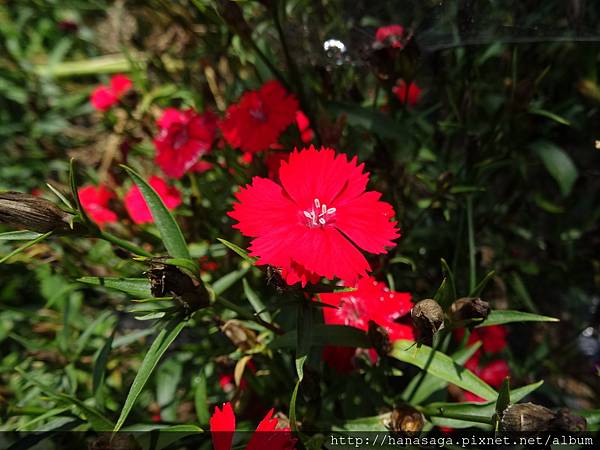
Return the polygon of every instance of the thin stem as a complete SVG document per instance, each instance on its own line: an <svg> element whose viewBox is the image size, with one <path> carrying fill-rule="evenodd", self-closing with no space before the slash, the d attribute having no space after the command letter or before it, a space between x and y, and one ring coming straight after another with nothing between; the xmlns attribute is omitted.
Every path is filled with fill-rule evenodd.
<svg viewBox="0 0 600 450"><path fill-rule="evenodd" d="M430 417L439 417L451 419L467 421L485 424L490 425L492 424L492 418L490 418L479 416L475 416L467 414L448 412L444 411L444 408L427 407L421 408L417 407L425 416Z"/></svg>
<svg viewBox="0 0 600 450"><path fill-rule="evenodd" d="M268 322L257 316L245 310L234 303L220 296L215 299L215 302L220 304L226 308L231 310L235 312L240 316L244 318L255 322L261 325L279 335L284 334L283 330L278 326L272 323Z"/></svg>
<svg viewBox="0 0 600 450"><path fill-rule="evenodd" d="M129 251L134 254L139 256L152 257L152 254L137 246L127 241L102 230L99 230L97 237L103 239Z"/></svg>
<svg viewBox="0 0 600 450"><path fill-rule="evenodd" d="M23 251L44 240L53 234L53 232L49 231L19 247L5 256L0 259L0 264L4 263L13 256Z"/></svg>
<svg viewBox="0 0 600 450"><path fill-rule="evenodd" d="M476 285L476 253L474 233L473 214L473 204L472 195L467 195L467 214L468 236L469 260L469 291L473 291Z"/></svg>

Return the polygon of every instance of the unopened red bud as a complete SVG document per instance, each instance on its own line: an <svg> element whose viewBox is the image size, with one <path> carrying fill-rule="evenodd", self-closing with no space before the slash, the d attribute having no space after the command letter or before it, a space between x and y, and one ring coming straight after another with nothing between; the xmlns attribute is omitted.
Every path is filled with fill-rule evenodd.
<svg viewBox="0 0 600 450"><path fill-rule="evenodd" d="M411 311L411 316L417 332L417 341L428 345L432 344L433 336L443 328L444 324L444 314L440 305L434 299L426 299L420 301L414 305Z"/></svg>
<svg viewBox="0 0 600 450"><path fill-rule="evenodd" d="M453 325L459 326L476 319L487 319L491 309L488 303L478 298L470 297L466 297L456 300L450 307L450 315Z"/></svg>
<svg viewBox="0 0 600 450"><path fill-rule="evenodd" d="M0 223L16 228L25 229L41 233L45 233L51 231L65 231L70 229L70 219L72 216L64 211L48 200L28 194L16 192L6 192L0 194Z"/></svg>

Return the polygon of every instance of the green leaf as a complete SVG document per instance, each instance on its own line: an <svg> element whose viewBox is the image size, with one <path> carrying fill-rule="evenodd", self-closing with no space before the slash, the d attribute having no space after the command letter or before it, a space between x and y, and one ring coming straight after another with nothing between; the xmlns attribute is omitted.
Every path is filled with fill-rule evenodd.
<svg viewBox="0 0 600 450"><path fill-rule="evenodd" d="M423 411L430 419L434 425L441 426L446 426L454 428L466 428L474 426L482 427L481 422L491 418L495 411L496 405L496 401L489 401L482 403L469 402L455 403L437 402L425 406ZM539 388L543 384L543 380L539 382L524 386L510 391L510 398L513 403L517 403L532 392ZM451 415L464 414L479 418L480 420L476 422L455 419L443 416L453 416Z"/></svg>
<svg viewBox="0 0 600 450"><path fill-rule="evenodd" d="M509 405L511 403L510 392L510 378L506 377L504 380L499 392L498 398L496 402L495 409L496 414L500 417L504 411Z"/></svg>
<svg viewBox="0 0 600 450"><path fill-rule="evenodd" d="M352 126L360 126L381 137L386 138L394 139L405 142L409 137L402 124L392 119L388 116L378 111L361 107L350 103L333 102L329 102L327 108L335 115L342 115L346 116L348 124Z"/></svg>
<svg viewBox="0 0 600 450"><path fill-rule="evenodd" d="M219 296L227 290L237 282L244 277L244 275L248 272L249 268L244 268L229 273L217 280L212 284L212 288L215 294L215 296Z"/></svg>
<svg viewBox="0 0 600 450"><path fill-rule="evenodd" d="M584 417L587 423L588 431L598 431L600 428L600 409L596 409L592 410L585 410L577 411L576 414Z"/></svg>
<svg viewBox="0 0 600 450"><path fill-rule="evenodd" d="M558 322L559 319L547 316L512 310L492 310L486 319L476 327L482 327L505 324L515 322Z"/></svg>
<svg viewBox="0 0 600 450"><path fill-rule="evenodd" d="M36 232L25 230L20 230L18 231L12 231L8 232L0 233L0 240L10 241L17 240L30 240L35 239L43 235Z"/></svg>
<svg viewBox="0 0 600 450"><path fill-rule="evenodd" d="M448 294L449 298L445 301L449 301L448 305L442 304L441 305L444 310L453 302L457 299L457 293L453 274L448 264L444 258L441 258L441 262L442 268L448 281Z"/></svg>
<svg viewBox="0 0 600 450"><path fill-rule="evenodd" d="M144 299L152 297L151 289L149 280L145 278L131 278L109 277L84 277L77 279L77 281L90 285L106 287L107 288L121 291L129 294L135 297Z"/></svg>
<svg viewBox="0 0 600 450"><path fill-rule="evenodd" d="M317 324L312 327L312 346L322 346L331 345L345 347L351 347L370 348L372 345L366 333L360 329L343 325L333 325ZM279 348L295 348L297 341L297 332L294 330L276 338L271 342L270 347L274 349Z"/></svg>
<svg viewBox="0 0 600 450"><path fill-rule="evenodd" d="M393 345L393 349L390 355L391 356L402 361L416 366L435 376L475 394L487 400L497 399L497 392L491 387L469 370L459 365L448 356L438 351L434 351L429 347L424 345L416 346L414 342L406 340L398 340Z"/></svg>
<svg viewBox="0 0 600 450"><path fill-rule="evenodd" d="M542 109L539 109L533 108L528 111L532 114L533 114L548 118L560 124L568 126L571 126L571 123L566 119L556 114L546 110Z"/></svg>
<svg viewBox="0 0 600 450"><path fill-rule="evenodd" d="M578 176L578 170L567 153L553 143L546 141L539 141L532 144L532 148L541 160L550 174L558 182L562 196L568 196L571 191Z"/></svg>
<svg viewBox="0 0 600 450"><path fill-rule="evenodd" d="M68 200L59 190L54 187L49 183L45 183L51 191L59 198L68 209L74 212L76 211Z"/></svg>
<svg viewBox="0 0 600 450"><path fill-rule="evenodd" d="M142 390L158 363L160 359L187 323L178 319L174 319L164 328L162 328L148 351L136 376L131 386L121 413L113 431L116 432L120 430L128 416Z"/></svg>
<svg viewBox="0 0 600 450"><path fill-rule="evenodd" d="M209 423L210 417L207 395L207 389L206 376L203 371L202 371L198 377L194 393L194 400L196 413L198 420L200 424L204 425Z"/></svg>
<svg viewBox="0 0 600 450"><path fill-rule="evenodd" d="M101 348L99 349L94 358L92 381L92 390L96 403L96 407L103 409L104 407L104 403L102 397L102 390L101 388L104 382L107 362L112 348L114 336L117 328L115 326L114 330Z"/></svg>
<svg viewBox="0 0 600 450"><path fill-rule="evenodd" d="M17 367L15 370L26 380L38 387L41 391L54 398L70 404L77 407L89 422L94 431L110 431L113 427L112 422L101 414L99 411L94 408L89 406L80 400L69 395L57 392L51 387L47 386Z"/></svg>
<svg viewBox="0 0 600 450"><path fill-rule="evenodd" d="M298 379L291 396L289 414L288 413L291 430L294 432L298 431L296 415L296 404L298 392L303 379L303 366L307 357L307 355L296 358L296 370L298 375Z"/></svg>
<svg viewBox="0 0 600 450"><path fill-rule="evenodd" d="M406 401L410 401L411 404L420 404L435 392L445 388L448 386L448 382L431 374L428 373L423 380L419 383L420 377L414 377L405 389L401 395L401 398ZM462 349L449 356L458 364L463 366L469 358L478 350L481 345L481 341L478 341L470 346L462 348Z"/></svg>
<svg viewBox="0 0 600 450"><path fill-rule="evenodd" d="M26 250L36 244L44 240L52 235L54 232L50 231L44 234L43 234L21 246L11 252L0 259L0 264L2 264L12 257Z"/></svg>
<svg viewBox="0 0 600 450"><path fill-rule="evenodd" d="M271 316L267 310L266 312L266 307L262 301L250 286L245 277L243 283L244 292L249 302L257 314L257 316L266 321L271 323Z"/></svg>
<svg viewBox="0 0 600 450"><path fill-rule="evenodd" d="M469 297L478 297L482 294L481 293L485 288L490 280L495 274L495 272L490 270L475 288L469 293Z"/></svg>
<svg viewBox="0 0 600 450"><path fill-rule="evenodd" d="M80 200L78 193L77 181L76 164L75 159L71 158L70 162L69 171L69 178L71 193L79 214L81 217L84 223L97 228L88 216L83 207Z"/></svg>
<svg viewBox="0 0 600 450"><path fill-rule="evenodd" d="M217 238L217 240L240 256L246 261L254 265L255 261L256 263L257 258L253 258L249 256L247 251L244 250L238 246L226 240L221 238Z"/></svg>
<svg viewBox="0 0 600 450"><path fill-rule="evenodd" d="M164 244L170 256L174 258L180 258L192 261L188 248L180 228L172 215L156 192L139 174L129 167L121 165L128 173L140 190L152 215L155 223L160 233Z"/></svg>
<svg viewBox="0 0 600 450"><path fill-rule="evenodd" d="M440 285L433 298L435 301L439 303L443 310L447 310L453 301L454 301L451 287L447 277L445 277Z"/></svg>

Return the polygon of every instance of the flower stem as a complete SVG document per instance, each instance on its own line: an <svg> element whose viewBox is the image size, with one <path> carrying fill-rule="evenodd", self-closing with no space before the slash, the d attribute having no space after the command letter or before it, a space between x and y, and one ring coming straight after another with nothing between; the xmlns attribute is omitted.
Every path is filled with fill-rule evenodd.
<svg viewBox="0 0 600 450"><path fill-rule="evenodd" d="M255 322L261 325L279 335L284 334L283 330L278 326L272 323L268 322L257 316L245 310L234 303L220 296L215 299L216 304L217 302L224 307L231 310L235 312L240 316L244 318Z"/></svg>
<svg viewBox="0 0 600 450"><path fill-rule="evenodd" d="M430 417L438 417L457 420L467 421L485 424L490 425L492 424L492 418L485 417L459 413L450 412L446 412L444 408L438 407L419 407L415 407L420 410L425 416Z"/></svg>
<svg viewBox="0 0 600 450"><path fill-rule="evenodd" d="M469 261L469 291L473 291L476 285L476 252L474 235L473 212L473 202L472 195L467 195L467 215L468 237Z"/></svg>
<svg viewBox="0 0 600 450"><path fill-rule="evenodd" d="M100 230L97 236L98 238L103 239L111 243L127 250L134 254L139 256L152 257L152 254L137 246L125 240L113 235L110 233Z"/></svg>

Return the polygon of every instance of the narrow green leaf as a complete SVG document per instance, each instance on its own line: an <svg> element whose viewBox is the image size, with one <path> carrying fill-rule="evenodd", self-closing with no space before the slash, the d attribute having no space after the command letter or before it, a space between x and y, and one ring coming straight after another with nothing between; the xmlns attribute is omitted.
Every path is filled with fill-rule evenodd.
<svg viewBox="0 0 600 450"><path fill-rule="evenodd" d="M476 327L482 327L505 324L515 322L558 322L559 319L547 316L512 310L492 310L486 319Z"/></svg>
<svg viewBox="0 0 600 450"><path fill-rule="evenodd" d="M450 297L445 301L450 302L446 305L441 303L441 305L444 310L453 302L457 299L457 294L454 276L448 264L444 258L441 258L441 262L442 268L448 281L448 293L447 297Z"/></svg>
<svg viewBox="0 0 600 450"><path fill-rule="evenodd" d="M267 322L271 322L271 317L264 304L260 298L250 286L245 277L243 283L244 292L249 302L259 317Z"/></svg>
<svg viewBox="0 0 600 450"><path fill-rule="evenodd" d="M69 171L69 177L71 192L74 201L78 212L82 219L84 223L95 227L95 225L88 216L83 207L78 194L78 189L76 167L76 162L74 158L71 158L70 162Z"/></svg>
<svg viewBox="0 0 600 450"><path fill-rule="evenodd" d="M68 200L59 190L54 187L49 183L45 183L51 191L60 199L67 208L74 212L75 210L72 205Z"/></svg>
<svg viewBox="0 0 600 450"><path fill-rule="evenodd" d="M176 338L185 326L186 322L174 319L164 328L162 328L148 351L136 376L131 386L121 413L113 431L116 432L120 430L128 416L142 390L162 356L166 351L170 345Z"/></svg>
<svg viewBox="0 0 600 450"><path fill-rule="evenodd" d="M499 391L498 398L496 402L495 409L496 414L500 417L504 411L509 405L511 403L510 392L510 378L506 377L504 380L502 385Z"/></svg>
<svg viewBox="0 0 600 450"><path fill-rule="evenodd" d="M149 279L143 278L131 278L109 277L83 277L76 280L89 285L100 286L124 292L136 297L144 299L152 297Z"/></svg>
<svg viewBox="0 0 600 450"><path fill-rule="evenodd" d="M238 246L226 240L221 238L217 238L217 240L240 256L245 260L251 264L253 264L256 262L257 258L253 258L249 256L247 251L244 250Z"/></svg>
<svg viewBox="0 0 600 450"><path fill-rule="evenodd" d="M417 383L419 383L420 377L414 377L405 389L401 395L401 398L407 402L410 396L410 400L411 404L421 404L435 392L444 389L448 386L448 382L431 374L428 373L417 388ZM481 341L478 341L470 346L462 348L450 356L457 364L464 365L469 358L478 350L481 345ZM416 389L416 391L412 393Z"/></svg>
<svg viewBox="0 0 600 450"><path fill-rule="evenodd" d="M43 234L21 246L11 252L0 259L0 264L2 264L12 257L24 251L51 236L54 232L50 231L44 234Z"/></svg>
<svg viewBox="0 0 600 450"><path fill-rule="evenodd" d="M423 369L435 376L475 394L487 400L494 400L498 397L496 391L486 383L469 370L459 365L448 356L440 352L434 351L428 346L423 345L416 347L414 342L406 340L399 340L394 343L390 356Z"/></svg>
<svg viewBox="0 0 600 450"><path fill-rule="evenodd" d="M49 396L77 407L89 422L94 431L110 431L113 427L112 422L101 414L99 411L94 408L89 406L80 400L69 395L57 392L52 388L42 383L19 368L15 370L25 379L36 386Z"/></svg>
<svg viewBox="0 0 600 450"><path fill-rule="evenodd" d="M495 274L495 272L490 270L475 288L469 293L469 297L479 297L481 293Z"/></svg>
<svg viewBox="0 0 600 450"><path fill-rule="evenodd" d="M25 230L20 230L18 231L12 231L0 233L0 240L10 241L17 240L30 240L35 239L43 235L41 233Z"/></svg>
<svg viewBox="0 0 600 450"><path fill-rule="evenodd" d="M562 195L568 197L578 176L578 171L569 155L563 150L551 142L545 141L538 141L531 146L534 151L542 161L548 171L558 184Z"/></svg>
<svg viewBox="0 0 600 450"><path fill-rule="evenodd" d="M303 379L303 367L307 357L305 354L305 356L297 357L295 362L298 379L291 396L289 414L288 414L290 423L291 431L298 432L296 413L296 405L298 392Z"/></svg>
<svg viewBox="0 0 600 450"><path fill-rule="evenodd" d="M102 390L101 388L104 382L107 362L113 345L114 335L116 331L116 326L113 331L102 347L96 352L93 364L92 387L92 392L94 396L96 404L96 407L102 410L104 409L104 403L102 397Z"/></svg>
<svg viewBox="0 0 600 450"><path fill-rule="evenodd" d="M154 189L134 170L126 166L121 165L128 173L140 190L152 215L155 223L160 233L164 244L170 256L174 258L180 258L192 261L188 248L180 228L172 215Z"/></svg>
<svg viewBox="0 0 600 450"><path fill-rule="evenodd" d="M206 377L203 370L198 377L194 393L194 398L196 414L198 418L199 424L205 425L209 423L210 417L207 395L207 388Z"/></svg>
<svg viewBox="0 0 600 450"><path fill-rule="evenodd" d="M570 126L571 124L568 120L556 114L546 110L542 109L533 108L528 111L532 114L537 115L548 118L558 123L563 125Z"/></svg>
<svg viewBox="0 0 600 450"><path fill-rule="evenodd" d="M212 288L215 294L215 296L219 296L227 290L237 282L244 277L244 275L248 272L249 268L244 268L229 273L217 280L212 284Z"/></svg>
<svg viewBox="0 0 600 450"><path fill-rule="evenodd" d="M315 324L312 330L312 345L317 346L323 346L330 345L346 347L350 347L371 348L371 343L365 332L357 328L343 325L335 325ZM297 340L297 332L294 330L276 338L271 342L270 347L274 349L279 348L295 348Z"/></svg>

